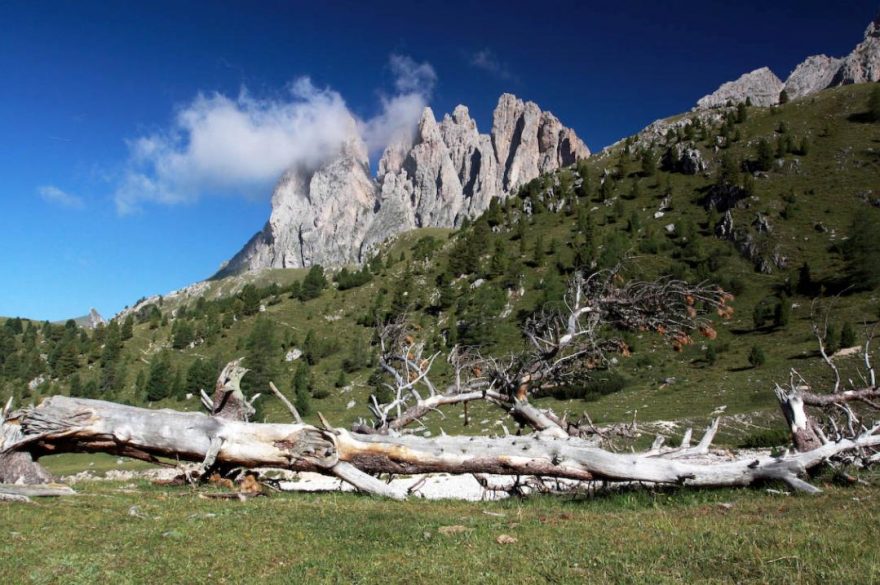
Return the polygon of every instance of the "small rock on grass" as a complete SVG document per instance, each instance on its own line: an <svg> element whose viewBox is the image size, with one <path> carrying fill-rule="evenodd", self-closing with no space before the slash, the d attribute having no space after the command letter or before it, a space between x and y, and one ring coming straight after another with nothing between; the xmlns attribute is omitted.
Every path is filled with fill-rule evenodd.
<svg viewBox="0 0 880 585"><path fill-rule="evenodd" d="M516 537L506 534L502 534L495 538L498 544L513 544L519 541Z"/></svg>

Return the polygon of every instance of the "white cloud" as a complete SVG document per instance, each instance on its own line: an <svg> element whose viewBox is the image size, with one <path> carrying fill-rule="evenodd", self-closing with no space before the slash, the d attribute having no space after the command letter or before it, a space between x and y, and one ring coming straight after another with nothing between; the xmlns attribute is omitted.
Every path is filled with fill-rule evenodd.
<svg viewBox="0 0 880 585"><path fill-rule="evenodd" d="M279 99L254 98L244 88L235 99L216 93L208 95L200 94L190 103L179 109L170 128L129 141L129 161L114 195L118 213L125 214L138 210L145 202L172 204L190 202L203 195L218 193L261 194L286 170L295 166L315 167L335 154L346 140L359 133L373 153L380 150L391 140L413 131L436 83L436 73L429 63L417 63L407 56L391 55L390 66L395 78L396 95L381 97L382 112L370 120L356 120L339 93L328 88L318 88L305 76L289 85L289 95Z"/></svg>
<svg viewBox="0 0 880 585"><path fill-rule="evenodd" d="M74 208L83 208L85 204L84 200L80 197L66 192L53 185L40 186L37 191L41 198L50 203L54 203L65 207Z"/></svg>
<svg viewBox="0 0 880 585"><path fill-rule="evenodd" d="M390 66L395 78L395 87L399 93L408 94L414 93L424 95L430 95L437 80L436 72L430 64L426 62L419 64L409 57L404 55L392 54L390 58Z"/></svg>
<svg viewBox="0 0 880 585"><path fill-rule="evenodd" d="M380 153L384 147L393 142L411 142L423 110L429 103L437 78L436 73L431 65L426 62L419 64L409 57L401 55L390 55L390 68L395 78L395 87L398 93L392 96L381 96L382 112L362 125L363 136L371 154Z"/></svg>
<svg viewBox="0 0 880 585"><path fill-rule="evenodd" d="M514 77L510 72L506 64L501 62L497 57L490 49L486 48L476 52L470 56L469 63L471 66L489 73L503 80L510 80Z"/></svg>
<svg viewBox="0 0 880 585"><path fill-rule="evenodd" d="M178 111L172 129L129 141L130 158L123 182L116 191L116 206L122 214L136 210L142 202L177 203L191 201L208 191L245 193L275 179L286 169L294 165L316 165L337 151L345 139L355 131L355 122L340 95L334 91L316 88L307 77L291 83L289 99L283 100L253 98L243 89L235 100L221 94L199 95L189 104Z"/></svg>

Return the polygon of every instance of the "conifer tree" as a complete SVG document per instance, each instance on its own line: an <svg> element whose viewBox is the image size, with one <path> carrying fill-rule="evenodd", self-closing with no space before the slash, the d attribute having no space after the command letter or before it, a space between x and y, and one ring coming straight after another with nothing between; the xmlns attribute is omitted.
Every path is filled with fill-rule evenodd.
<svg viewBox="0 0 880 585"><path fill-rule="evenodd" d="M279 358L280 348L276 340L275 325L269 318L262 316L257 318L245 343L246 354L243 365L250 371L242 380L242 388L248 394L262 393L267 390L276 370L276 362Z"/></svg>
<svg viewBox="0 0 880 585"><path fill-rule="evenodd" d="M306 301L317 298L327 286L327 280L322 266L318 264L314 264L310 269L302 283L300 296L301 300Z"/></svg>
<svg viewBox="0 0 880 585"><path fill-rule="evenodd" d="M293 380L294 400L297 411L303 416L311 415L310 376L308 365L304 362L300 362L295 372Z"/></svg>

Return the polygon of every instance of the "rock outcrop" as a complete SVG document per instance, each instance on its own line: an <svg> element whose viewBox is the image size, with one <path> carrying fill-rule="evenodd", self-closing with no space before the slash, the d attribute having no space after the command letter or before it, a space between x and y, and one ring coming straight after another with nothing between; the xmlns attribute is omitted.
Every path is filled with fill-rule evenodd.
<svg viewBox="0 0 880 585"><path fill-rule="evenodd" d="M318 264L336 266L364 261L378 244L397 234L418 227L453 227L484 212L493 198L505 197L533 178L588 157L591 152L572 130L563 126L555 116L509 94L502 95L495 110L491 135L480 134L466 107L459 106L438 124L431 108L424 108L414 139L401 139L388 146L380 159L376 179L371 178L366 149L351 119L351 137L337 155L316 169L291 169L281 178L273 193L271 217L262 231L255 235L218 273L218 277L260 268L295 268Z"/></svg>
<svg viewBox="0 0 880 585"><path fill-rule="evenodd" d="M834 80L834 85L841 85L874 82L880 81L880 12L865 30L864 39L844 60Z"/></svg>
<svg viewBox="0 0 880 585"><path fill-rule="evenodd" d="M84 327L91 329L95 329L101 325L107 324L105 320L95 308L91 308L89 313L84 322Z"/></svg>
<svg viewBox="0 0 880 585"><path fill-rule="evenodd" d="M704 110L744 102L748 97L755 106L771 106L779 103L779 95L783 88L790 99L800 98L828 88L842 85L880 81L880 12L865 30L863 41L847 56L842 59L819 55L809 57L794 69L784 84L766 67L747 73L735 81L726 83L713 93L700 99L695 110Z"/></svg>
<svg viewBox="0 0 880 585"><path fill-rule="evenodd" d="M753 105L766 107L777 104L779 100L779 96L784 86L781 80L766 66L743 75L736 80L722 84L716 91L700 99L697 103L697 109L703 109L723 107L729 104L736 104L750 99Z"/></svg>
<svg viewBox="0 0 880 585"><path fill-rule="evenodd" d="M678 143L667 150L662 161L664 167L671 171L678 172L689 175L693 175L707 171L707 164L700 151L694 143Z"/></svg>
<svg viewBox="0 0 880 585"><path fill-rule="evenodd" d="M790 99L795 99L818 92L831 86L837 74L841 67L842 59L834 58L823 55L815 55L808 58L794 69L786 81L784 88Z"/></svg>
<svg viewBox="0 0 880 585"><path fill-rule="evenodd" d="M288 170L276 185L272 199L272 213L264 229L253 237L237 255L220 271L220 275L234 274L259 268L295 268L318 264L342 264L356 261L358 248L371 221L375 204L375 184L369 173L369 163L366 146L356 132L356 122L351 118L351 136L342 146L337 156L317 169L297 168Z"/></svg>

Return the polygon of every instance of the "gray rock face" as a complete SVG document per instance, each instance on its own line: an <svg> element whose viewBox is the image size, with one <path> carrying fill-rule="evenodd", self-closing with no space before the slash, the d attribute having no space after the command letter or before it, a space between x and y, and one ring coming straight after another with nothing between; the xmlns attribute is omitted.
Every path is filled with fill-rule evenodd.
<svg viewBox="0 0 880 585"><path fill-rule="evenodd" d="M506 191L513 190L544 172L548 172L573 163L590 155L588 149L572 130L563 127L557 118L548 112L542 112L534 102L524 102L510 94L503 94L500 99L493 116L492 140L499 165L503 170L501 174L501 186Z"/></svg>
<svg viewBox="0 0 880 585"><path fill-rule="evenodd" d="M735 81L724 83L714 92L700 99L697 103L697 109L703 109L723 107L729 103L736 104L745 101L750 98L753 105L765 107L777 104L779 100L779 96L784 86L777 76L767 66L743 75Z"/></svg>
<svg viewBox="0 0 880 585"><path fill-rule="evenodd" d="M703 158L701 152L695 145L691 144L679 143L670 148L664 157L663 164L671 170L685 174L693 175L707 171L707 164Z"/></svg>
<svg viewBox="0 0 880 585"><path fill-rule="evenodd" d="M424 110L415 137L388 145L380 159L376 180L370 177L366 150L352 119L352 136L336 157L316 169L291 169L281 178L273 194L271 218L263 229L217 274L223 276L261 268L293 268L319 264L333 266L363 262L377 245L397 234L418 227L455 227L467 217L475 217L488 208L491 199L508 196L513 190L536 177L590 156L589 148L554 116L535 105L504 93L495 110L491 135L480 134L466 107L459 106L438 124L430 107Z"/></svg>
<svg viewBox="0 0 880 585"><path fill-rule="evenodd" d="M100 325L106 324L106 322L102 316L98 312L95 308L91 308L86 321L85 326L86 328L93 329L97 328Z"/></svg>
<svg viewBox="0 0 880 585"><path fill-rule="evenodd" d="M468 109L464 106L458 106L451 116L445 116L440 128L444 141L448 146L453 165L458 175L462 188L462 193L467 207L465 211L468 216L475 217L488 208L491 199L503 195L499 181L498 164L490 136L479 134L475 121L470 118Z"/></svg>
<svg viewBox="0 0 880 585"><path fill-rule="evenodd" d="M834 80L835 85L875 82L880 81L880 12L866 29L864 39L844 60Z"/></svg>
<svg viewBox="0 0 880 585"><path fill-rule="evenodd" d="M786 81L784 88L790 99L796 99L825 89L832 85L833 81L841 66L842 60L824 55L815 55L808 58L794 69Z"/></svg>
<svg viewBox="0 0 880 585"><path fill-rule="evenodd" d="M317 169L291 169L282 176L273 193L271 216L263 230L254 236L236 256L219 272L221 276L260 268L296 268L319 264L335 264L355 262L360 244L372 218L375 201L375 184L370 176L366 145L355 132L356 124L351 119L352 136L343 146L337 156Z"/></svg>

